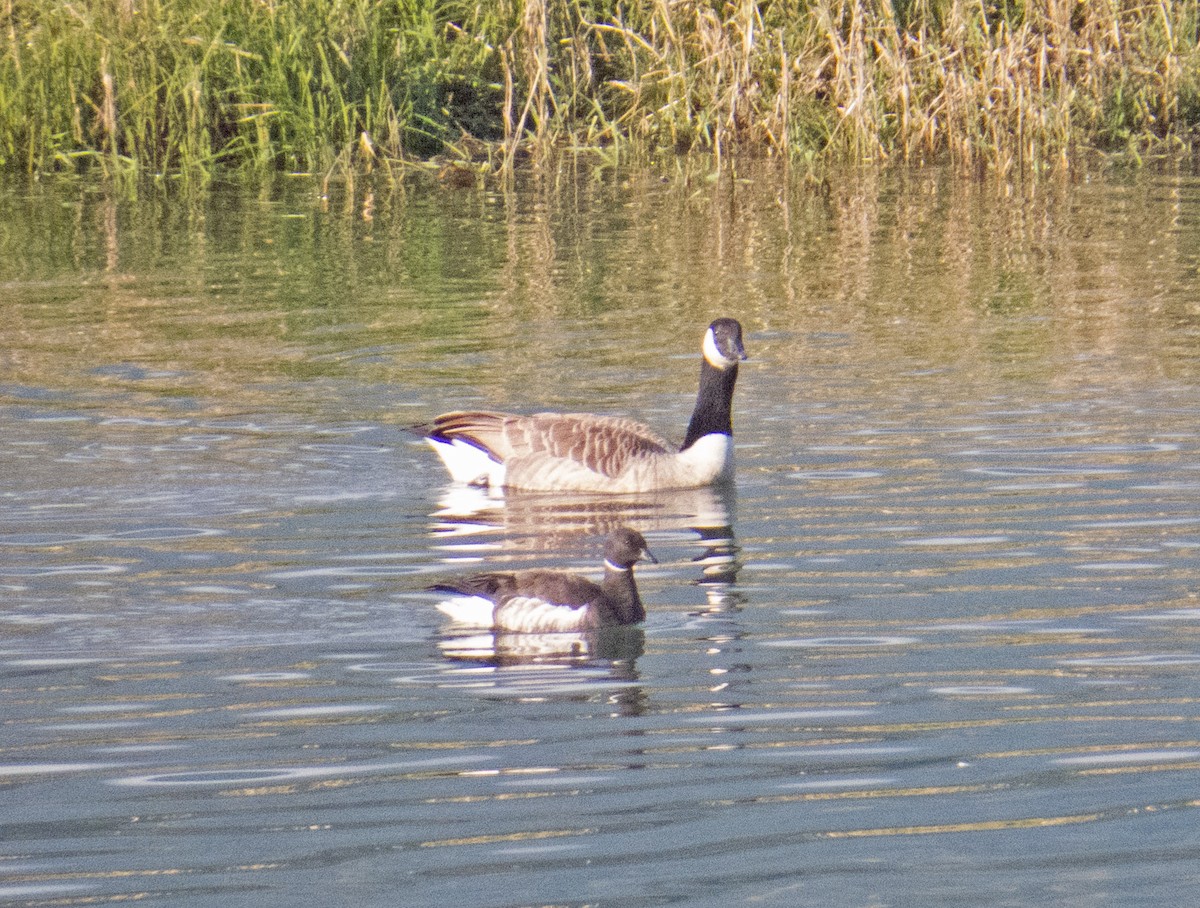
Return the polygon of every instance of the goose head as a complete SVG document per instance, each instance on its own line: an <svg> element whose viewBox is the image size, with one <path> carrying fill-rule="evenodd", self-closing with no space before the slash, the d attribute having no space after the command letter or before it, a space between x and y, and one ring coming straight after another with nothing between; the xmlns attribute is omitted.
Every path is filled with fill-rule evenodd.
<svg viewBox="0 0 1200 908"><path fill-rule="evenodd" d="M737 320L730 318L719 318L711 323L705 335L703 346L704 359L715 368L723 370L747 359L742 340L742 327Z"/></svg>
<svg viewBox="0 0 1200 908"><path fill-rule="evenodd" d="M612 569L623 571L628 570L644 556L651 562L657 564L657 559L649 550L645 539L641 533L626 527L614 531L607 539L604 550L606 566Z"/></svg>

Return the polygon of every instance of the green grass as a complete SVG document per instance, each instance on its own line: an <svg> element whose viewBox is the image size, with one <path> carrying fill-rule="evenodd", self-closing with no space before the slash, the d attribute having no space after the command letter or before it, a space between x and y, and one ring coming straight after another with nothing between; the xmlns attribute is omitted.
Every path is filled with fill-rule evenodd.
<svg viewBox="0 0 1200 908"><path fill-rule="evenodd" d="M1052 169L1093 151L1129 155L1191 152L1200 126L1200 0L647 0L171 0L0 0L0 171L35 173L84 170L205 176L220 172L293 171L356 174L450 160L497 172L552 153L590 154L598 161L657 159L687 151L709 155L717 165L744 155L782 156L793 162L940 161L1003 173Z"/></svg>

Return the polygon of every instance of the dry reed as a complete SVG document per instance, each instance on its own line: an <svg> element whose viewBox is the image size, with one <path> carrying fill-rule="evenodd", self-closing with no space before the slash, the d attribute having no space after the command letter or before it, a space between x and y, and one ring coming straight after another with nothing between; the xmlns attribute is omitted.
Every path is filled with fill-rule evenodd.
<svg viewBox="0 0 1200 908"><path fill-rule="evenodd" d="M950 161L963 168L1011 172L1059 168L1092 149L1138 158L1150 152L1191 151L1200 121L1200 0L580 0L385 0L4 0L0 53L0 168L34 173L87 165L155 173L210 173L220 169L360 171L445 156L510 171L521 156L567 149L593 153L602 161L694 150L710 155L718 167L740 155L777 155L793 161Z"/></svg>

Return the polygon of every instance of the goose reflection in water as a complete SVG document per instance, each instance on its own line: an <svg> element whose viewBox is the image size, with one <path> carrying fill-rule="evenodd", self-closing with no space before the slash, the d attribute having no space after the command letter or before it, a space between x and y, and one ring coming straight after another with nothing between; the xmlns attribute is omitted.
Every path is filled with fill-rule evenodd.
<svg viewBox="0 0 1200 908"><path fill-rule="evenodd" d="M701 569L692 581L706 589L708 610L732 608L740 601L733 590L742 564L734 530L736 487L728 485L625 496L520 492L513 490L499 496L484 489L455 485L446 487L432 516L432 533L441 540L447 560L476 556L482 551L557 552L578 546L585 539L605 536L627 524L664 542L682 538L699 550L690 561Z"/></svg>
<svg viewBox="0 0 1200 908"><path fill-rule="evenodd" d="M636 678L635 661L644 654L645 634L640 626L616 626L589 631L554 633L511 633L494 631L462 633L450 631L437 643L443 655L452 659L485 662L494 666L544 662L558 664L606 662L628 666L630 680Z"/></svg>
<svg viewBox="0 0 1200 908"><path fill-rule="evenodd" d="M518 698L522 700L571 700L601 698L618 716L644 715L651 699L640 679L636 661L644 654L645 634L640 626L623 626L570 634L498 634L494 633L448 634L439 641L439 648L447 661L444 669L457 688L465 687L483 698Z"/></svg>

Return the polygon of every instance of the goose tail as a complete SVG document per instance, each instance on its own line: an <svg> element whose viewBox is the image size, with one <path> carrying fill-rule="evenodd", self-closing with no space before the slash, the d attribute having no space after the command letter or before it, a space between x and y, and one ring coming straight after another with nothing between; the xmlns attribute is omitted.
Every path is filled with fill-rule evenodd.
<svg viewBox="0 0 1200 908"><path fill-rule="evenodd" d="M454 622L462 625L479 628L491 628L493 624L495 605L491 600L477 596L451 598L438 603L436 608Z"/></svg>
<svg viewBox="0 0 1200 908"><path fill-rule="evenodd" d="M442 440L427 436L426 441L438 455L454 482L475 486L491 488L503 487L505 471L504 465L492 458L487 451L469 442L460 439Z"/></svg>
<svg viewBox="0 0 1200 908"><path fill-rule="evenodd" d="M438 455L454 481L468 484L496 488L503 486L505 477L504 457L502 453L505 421L509 418L507 414L480 411L476 412L453 412L439 415L431 425L417 427L427 442Z"/></svg>

